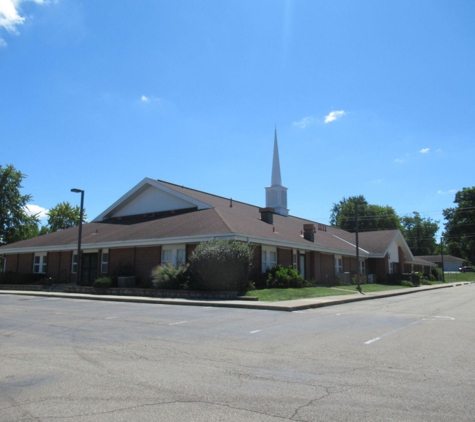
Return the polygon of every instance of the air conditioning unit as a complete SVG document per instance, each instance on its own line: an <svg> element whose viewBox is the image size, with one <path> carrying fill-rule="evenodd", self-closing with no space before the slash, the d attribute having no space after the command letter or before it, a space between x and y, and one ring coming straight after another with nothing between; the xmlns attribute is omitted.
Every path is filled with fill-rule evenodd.
<svg viewBox="0 0 475 422"><path fill-rule="evenodd" d="M376 275L374 274L369 274L367 277L368 283L376 283Z"/></svg>

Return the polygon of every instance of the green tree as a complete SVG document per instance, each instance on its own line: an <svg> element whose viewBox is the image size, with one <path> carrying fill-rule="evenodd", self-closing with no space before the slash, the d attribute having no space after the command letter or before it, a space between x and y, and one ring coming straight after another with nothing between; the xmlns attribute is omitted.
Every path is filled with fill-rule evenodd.
<svg viewBox="0 0 475 422"><path fill-rule="evenodd" d="M417 256L420 255L431 255L437 253L438 245L437 244L436 235L439 228L438 221L435 221L430 218L422 218L418 212L413 212L412 216L409 215L401 217L402 229L405 239L413 254Z"/></svg>
<svg viewBox="0 0 475 422"><path fill-rule="evenodd" d="M368 203L363 195L359 195L341 199L339 203L333 204L333 208L331 209L330 222L331 225L351 232L355 232L355 203L358 203L358 231L373 231L395 229L401 229L401 223L399 218L394 209L389 206L381 206Z"/></svg>
<svg viewBox="0 0 475 422"><path fill-rule="evenodd" d="M35 236L35 227L37 231L39 219L37 215L29 215L26 209L27 203L31 201L32 197L30 194L22 195L20 190L23 186L21 184L26 175L17 170L12 164L5 167L0 166L0 245L8 244Z"/></svg>
<svg viewBox="0 0 475 422"><path fill-rule="evenodd" d="M49 232L54 232L72 227L79 225L80 215L80 206L73 206L68 202L63 202L58 204L47 212L48 219L47 222ZM87 221L87 217L84 211L83 214L83 223Z"/></svg>
<svg viewBox="0 0 475 422"><path fill-rule="evenodd" d="M473 263L475 262L475 186L470 188L464 188L456 193L454 202L458 206L443 210L443 214L446 221L445 226L445 231L443 234L445 242L448 247L448 253L465 259Z"/></svg>

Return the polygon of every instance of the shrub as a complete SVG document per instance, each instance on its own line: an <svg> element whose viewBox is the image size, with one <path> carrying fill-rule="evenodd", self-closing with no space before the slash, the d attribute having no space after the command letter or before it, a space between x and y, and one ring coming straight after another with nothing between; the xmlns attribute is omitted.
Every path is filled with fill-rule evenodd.
<svg viewBox="0 0 475 422"><path fill-rule="evenodd" d="M220 291L237 291L241 292L245 290L247 285L253 257L253 249L247 244L239 241L221 240L214 240L216 241L203 242L199 244L190 256L190 266L191 274L190 287L197 290Z"/></svg>
<svg viewBox="0 0 475 422"><path fill-rule="evenodd" d="M152 270L152 286L158 289L163 289L178 290L186 288L190 279L189 265L184 266L182 265L177 268L171 264L167 263L167 264L157 267Z"/></svg>
<svg viewBox="0 0 475 422"><path fill-rule="evenodd" d="M110 288L112 285L112 281L110 277L101 277L97 279L92 283L92 287L96 288L105 289Z"/></svg>
<svg viewBox="0 0 475 422"><path fill-rule="evenodd" d="M423 285L432 285L432 282L429 280L425 278L421 278L423 279L420 279L420 283Z"/></svg>
<svg viewBox="0 0 475 422"><path fill-rule="evenodd" d="M410 287L414 287L414 285L411 281L405 280L401 280L401 285L403 286Z"/></svg>
<svg viewBox="0 0 475 422"><path fill-rule="evenodd" d="M271 268L266 270L267 277L266 279L268 288L294 288L309 287L313 284L307 281L300 275L298 271L291 266L287 267L284 267L279 264Z"/></svg>

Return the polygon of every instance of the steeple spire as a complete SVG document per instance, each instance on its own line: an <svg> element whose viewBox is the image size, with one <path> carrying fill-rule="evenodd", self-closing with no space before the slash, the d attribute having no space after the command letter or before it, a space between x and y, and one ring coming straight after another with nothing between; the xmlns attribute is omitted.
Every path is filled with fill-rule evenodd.
<svg viewBox="0 0 475 422"><path fill-rule="evenodd" d="M288 216L287 201L287 188L282 186L281 176L279 155L277 137L277 131L275 128L274 143L274 147L272 168L271 185L270 187L266 187L266 207L273 208L277 214Z"/></svg>
<svg viewBox="0 0 475 422"><path fill-rule="evenodd" d="M278 147L277 138L277 132L275 128L273 160L271 186L280 185L278 186L282 185L281 177L280 164Z"/></svg>

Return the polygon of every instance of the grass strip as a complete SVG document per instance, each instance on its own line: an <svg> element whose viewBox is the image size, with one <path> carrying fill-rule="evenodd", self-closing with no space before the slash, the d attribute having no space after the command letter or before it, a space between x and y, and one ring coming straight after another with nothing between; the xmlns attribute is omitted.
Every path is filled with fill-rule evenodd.
<svg viewBox="0 0 475 422"><path fill-rule="evenodd" d="M251 296L258 297L260 301L266 301L270 302L290 300L319 297L351 294L355 292L334 289L325 287L309 287L305 288L272 289L253 290L246 293L246 296Z"/></svg>

